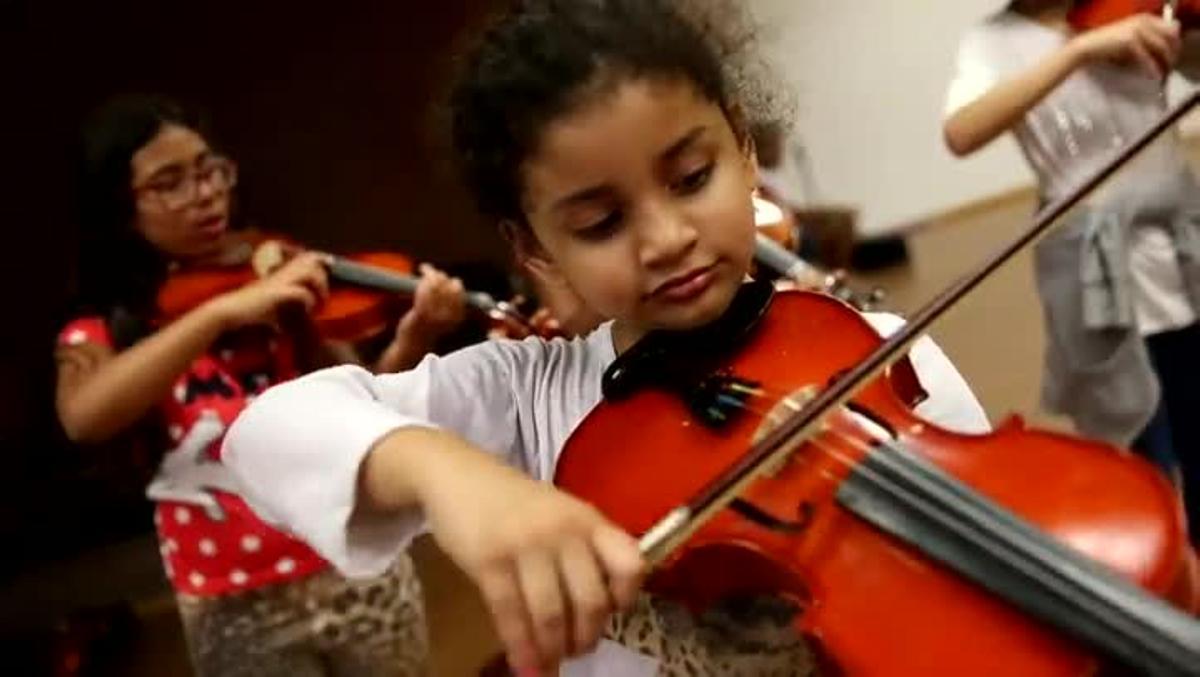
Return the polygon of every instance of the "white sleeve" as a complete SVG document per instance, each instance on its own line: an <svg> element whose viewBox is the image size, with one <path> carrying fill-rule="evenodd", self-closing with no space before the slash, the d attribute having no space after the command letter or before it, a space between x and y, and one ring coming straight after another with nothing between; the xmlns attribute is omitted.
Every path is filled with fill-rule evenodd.
<svg viewBox="0 0 1200 677"><path fill-rule="evenodd" d="M965 106L973 102L987 92L1001 80L1002 74L998 69L982 27L977 27L966 34L960 44L956 58L955 71L947 91L943 112L946 119Z"/></svg>
<svg viewBox="0 0 1200 677"><path fill-rule="evenodd" d="M376 441L398 428L412 426L445 427L516 465L526 465L519 448L512 379L521 352L491 341L441 358L430 356L410 372L376 376L357 366L327 369L269 389L252 403L231 426L223 442L222 460L239 479L249 503L265 519L284 526L301 538L346 576L379 576L425 526L418 512L382 519L353 518L361 462Z"/></svg>
<svg viewBox="0 0 1200 677"><path fill-rule="evenodd" d="M953 431L965 433L985 433L991 431L991 425L983 408L964 379L950 360L936 343L927 336L922 336L910 347L909 358L921 386L929 396L914 409L922 419ZM886 338L904 325L904 320L896 315L884 313L865 313L865 317L881 336Z"/></svg>

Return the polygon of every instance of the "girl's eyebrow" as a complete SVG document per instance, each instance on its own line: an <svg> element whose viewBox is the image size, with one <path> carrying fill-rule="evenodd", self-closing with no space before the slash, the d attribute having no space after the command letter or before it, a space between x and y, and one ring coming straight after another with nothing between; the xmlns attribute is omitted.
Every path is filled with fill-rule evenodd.
<svg viewBox="0 0 1200 677"><path fill-rule="evenodd" d="M161 166L153 170L145 181L153 181L169 174L176 174L182 172L186 166L190 164L194 166L200 164L214 155L213 151L211 149L200 152L189 162L172 162Z"/></svg>
<svg viewBox="0 0 1200 677"><path fill-rule="evenodd" d="M559 200L553 205L552 210L557 211L569 208L574 205L586 202L603 197L611 191L610 187L606 185L598 185L586 188L575 192Z"/></svg>

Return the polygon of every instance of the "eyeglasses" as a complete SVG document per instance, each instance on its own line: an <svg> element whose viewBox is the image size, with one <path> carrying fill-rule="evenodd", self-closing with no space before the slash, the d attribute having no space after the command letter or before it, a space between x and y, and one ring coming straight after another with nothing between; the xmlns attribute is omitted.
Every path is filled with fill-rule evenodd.
<svg viewBox="0 0 1200 677"><path fill-rule="evenodd" d="M237 183L237 167L231 160L220 156L213 156L204 160L192 170L173 168L139 186L134 186L134 192L139 195L146 194L151 196L160 203L163 208L170 211L176 211L184 208L196 201L200 194L200 186L204 186L213 193L223 193L232 189Z"/></svg>

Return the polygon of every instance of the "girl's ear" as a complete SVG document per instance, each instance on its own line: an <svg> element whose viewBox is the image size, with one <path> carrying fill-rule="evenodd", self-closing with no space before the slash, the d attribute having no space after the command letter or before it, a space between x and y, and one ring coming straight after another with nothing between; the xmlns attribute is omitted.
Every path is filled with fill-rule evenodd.
<svg viewBox="0 0 1200 677"><path fill-rule="evenodd" d="M565 280L556 264L548 257L544 249L528 226L509 220L505 220L500 225L502 235L512 249L517 262L521 269L543 282L558 285L565 284Z"/></svg>

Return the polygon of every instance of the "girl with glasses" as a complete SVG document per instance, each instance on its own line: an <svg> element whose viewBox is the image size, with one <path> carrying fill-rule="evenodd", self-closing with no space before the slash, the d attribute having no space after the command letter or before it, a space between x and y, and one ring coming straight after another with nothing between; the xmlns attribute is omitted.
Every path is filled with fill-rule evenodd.
<svg viewBox="0 0 1200 677"><path fill-rule="evenodd" d="M73 442L99 443L144 425L157 448L166 452L147 493L156 502L155 517L165 572L175 590L195 671L199 675L301 676L330 674L403 675L424 673L426 638L420 591L409 557L400 557L384 575L356 583L343 580L312 548L260 519L249 507L241 485L226 471L218 449L226 427L262 390L310 369L296 333L279 329L292 307L314 307L327 292L326 270L318 254L300 254L260 281L214 297L170 323L156 322L156 293L172 271L236 260L246 254L235 211L236 165L214 149L196 121L170 102L140 98L114 101L97 113L85 130L80 178L82 242L76 310L59 335L57 350L57 412L64 429ZM463 318L462 284L430 268L423 277L411 309L398 323L392 343L374 366L377 372L410 368ZM321 350L322 364L335 352Z"/></svg>

